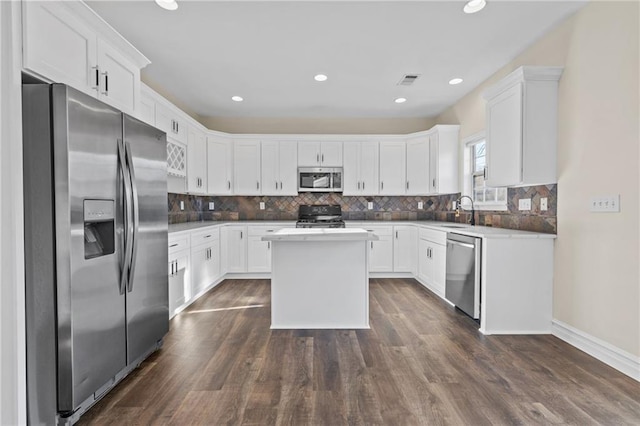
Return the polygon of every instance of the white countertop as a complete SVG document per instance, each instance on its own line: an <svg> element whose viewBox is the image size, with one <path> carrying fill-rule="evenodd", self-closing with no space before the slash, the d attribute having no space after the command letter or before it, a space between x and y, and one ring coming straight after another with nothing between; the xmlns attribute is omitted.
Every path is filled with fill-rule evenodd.
<svg viewBox="0 0 640 426"><path fill-rule="evenodd" d="M346 230L353 230L360 227L379 226L410 225L446 232L461 234L481 238L545 238L554 239L558 236L551 234L514 230L510 229L479 226L474 226L450 222L430 221L346 221L347 226ZM309 228L295 228L295 221L271 221L254 220L250 221L211 221L191 222L179 224L173 224L169 225L169 233L185 232L205 227L213 226L234 225L265 226L276 226L287 227L288 229L309 230ZM322 230L326 231L331 229L310 229L313 231L318 231ZM345 237L336 237L336 239L347 238ZM339 227L333 231L340 231ZM302 232L298 235L304 235ZM297 238L304 239L300 236Z"/></svg>
<svg viewBox="0 0 640 426"><path fill-rule="evenodd" d="M263 241L358 241L379 240L377 236L361 228L283 228L269 235L261 237Z"/></svg>

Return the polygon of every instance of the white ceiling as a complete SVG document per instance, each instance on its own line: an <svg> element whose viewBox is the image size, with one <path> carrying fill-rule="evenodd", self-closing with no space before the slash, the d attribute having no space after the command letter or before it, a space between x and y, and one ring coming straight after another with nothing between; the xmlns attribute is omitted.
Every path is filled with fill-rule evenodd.
<svg viewBox="0 0 640 426"><path fill-rule="evenodd" d="M516 56L551 28L578 10L585 3L576 1L488 1L487 7L479 13L468 15L462 12L465 1L191 1L179 0L179 9L173 12L163 10L151 0L143 1L87 1L93 9L153 62L143 70L143 76L202 116L268 117L432 117L443 111ZM422 76L410 87L397 86L398 82L405 73L416 73ZM323 83L314 82L313 76L318 73L328 74L329 79ZM459 86L449 86L448 80L459 76L465 80ZM246 99L239 103L230 101L234 94ZM405 104L394 104L396 97L408 98Z"/></svg>

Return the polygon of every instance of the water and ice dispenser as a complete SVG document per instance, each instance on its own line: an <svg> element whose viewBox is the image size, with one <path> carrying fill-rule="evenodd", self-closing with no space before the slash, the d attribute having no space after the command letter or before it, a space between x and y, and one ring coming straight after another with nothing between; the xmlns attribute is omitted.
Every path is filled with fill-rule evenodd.
<svg viewBox="0 0 640 426"><path fill-rule="evenodd" d="M84 200L84 259L90 259L114 253L115 243L115 200Z"/></svg>

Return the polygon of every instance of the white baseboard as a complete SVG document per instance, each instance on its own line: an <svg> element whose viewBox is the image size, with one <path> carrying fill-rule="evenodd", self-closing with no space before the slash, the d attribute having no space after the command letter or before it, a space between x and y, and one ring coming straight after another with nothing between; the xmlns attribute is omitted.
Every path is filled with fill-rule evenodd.
<svg viewBox="0 0 640 426"><path fill-rule="evenodd" d="M557 320L552 320L552 334L557 337L588 354L634 379L640 382L640 357L633 355L597 338Z"/></svg>

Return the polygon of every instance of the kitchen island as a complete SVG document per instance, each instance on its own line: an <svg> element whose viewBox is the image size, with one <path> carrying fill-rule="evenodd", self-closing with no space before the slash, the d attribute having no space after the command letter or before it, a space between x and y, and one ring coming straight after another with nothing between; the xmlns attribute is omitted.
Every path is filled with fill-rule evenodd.
<svg viewBox="0 0 640 426"><path fill-rule="evenodd" d="M271 304L271 329L369 329L369 275L368 271L369 241L377 240L378 236L358 228L284 228L261 239L272 243Z"/></svg>

